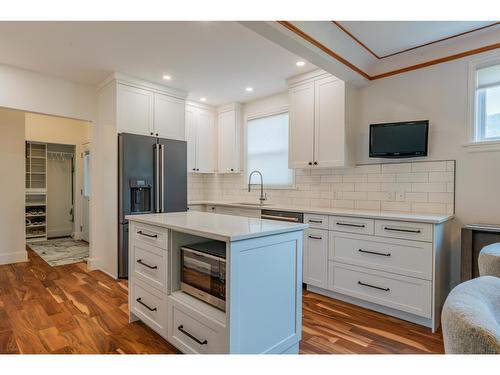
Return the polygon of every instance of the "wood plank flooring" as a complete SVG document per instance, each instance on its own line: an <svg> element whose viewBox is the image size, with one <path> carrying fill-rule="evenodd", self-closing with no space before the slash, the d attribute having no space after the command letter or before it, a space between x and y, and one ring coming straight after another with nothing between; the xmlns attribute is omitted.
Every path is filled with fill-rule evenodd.
<svg viewBox="0 0 500 375"><path fill-rule="evenodd" d="M0 353L148 353L178 354L175 348L140 322L128 324L127 307L127 282L115 280L99 271L88 271L85 263L51 267L32 251L28 251L29 262L0 266ZM303 337L300 347L301 353L443 353L443 348L441 333L433 334L429 329L309 292L303 291Z"/></svg>

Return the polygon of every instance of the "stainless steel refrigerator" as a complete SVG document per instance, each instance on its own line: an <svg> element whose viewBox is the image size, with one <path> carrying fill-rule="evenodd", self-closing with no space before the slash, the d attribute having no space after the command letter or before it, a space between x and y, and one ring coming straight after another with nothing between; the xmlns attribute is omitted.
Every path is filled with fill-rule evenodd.
<svg viewBox="0 0 500 375"><path fill-rule="evenodd" d="M118 272L119 278L128 278L128 221L124 216L138 214L187 211L187 145L185 141L181 141L122 133L118 135L119 165L118 187L119 185Z"/></svg>

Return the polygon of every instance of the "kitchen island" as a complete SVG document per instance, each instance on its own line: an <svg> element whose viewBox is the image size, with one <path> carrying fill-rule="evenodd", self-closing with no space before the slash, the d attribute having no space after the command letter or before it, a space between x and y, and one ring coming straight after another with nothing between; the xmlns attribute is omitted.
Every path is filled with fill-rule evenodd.
<svg viewBox="0 0 500 375"><path fill-rule="evenodd" d="M303 232L308 225L200 212L133 215L127 217L130 223L129 242L129 311L130 321L141 320L181 351L185 353L235 353L242 354L273 353L298 353L301 329L302 256ZM213 247L206 254L198 250Z"/></svg>

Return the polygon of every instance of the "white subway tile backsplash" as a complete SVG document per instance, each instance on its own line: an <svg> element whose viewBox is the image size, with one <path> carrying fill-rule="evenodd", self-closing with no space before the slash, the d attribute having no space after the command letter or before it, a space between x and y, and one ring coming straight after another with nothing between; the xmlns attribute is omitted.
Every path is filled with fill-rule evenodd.
<svg viewBox="0 0 500 375"><path fill-rule="evenodd" d="M418 173L400 173L396 174L396 182L428 182L429 178L429 174L427 173L422 172Z"/></svg>
<svg viewBox="0 0 500 375"><path fill-rule="evenodd" d="M413 183L412 186L412 191L415 192L446 192L446 184L444 183Z"/></svg>
<svg viewBox="0 0 500 375"><path fill-rule="evenodd" d="M447 171L447 162L445 161L437 161L435 162L420 162L412 163L412 172L422 172L441 171Z"/></svg>
<svg viewBox="0 0 500 375"><path fill-rule="evenodd" d="M455 161L415 162L363 165L350 168L308 169L294 171L296 186L291 189L266 189L270 203L293 205L301 207L334 207L338 208L378 210L406 211L411 212L453 214L454 208L453 202L455 189L454 183ZM259 191L257 186L252 187L252 193L247 192L245 174L194 174L188 173L188 200L258 201Z"/></svg>

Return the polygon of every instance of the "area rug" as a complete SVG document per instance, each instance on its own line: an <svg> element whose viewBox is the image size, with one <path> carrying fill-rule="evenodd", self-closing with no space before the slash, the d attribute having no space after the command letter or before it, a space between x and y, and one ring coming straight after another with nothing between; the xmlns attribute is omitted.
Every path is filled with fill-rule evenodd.
<svg viewBox="0 0 500 375"><path fill-rule="evenodd" d="M81 262L87 259L89 255L89 247L87 242L74 240L69 237L65 238L51 239L46 241L27 244L34 251L50 265L52 266L56 266Z"/></svg>

